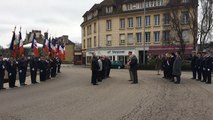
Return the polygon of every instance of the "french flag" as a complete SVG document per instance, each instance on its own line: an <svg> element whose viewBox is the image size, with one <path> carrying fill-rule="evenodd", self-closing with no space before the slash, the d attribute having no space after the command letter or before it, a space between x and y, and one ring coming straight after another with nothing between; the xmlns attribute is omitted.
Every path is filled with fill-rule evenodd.
<svg viewBox="0 0 213 120"><path fill-rule="evenodd" d="M38 48L36 38L36 34L34 32L34 34L31 47L33 51L35 57L38 57L39 53L38 55Z"/></svg>
<svg viewBox="0 0 213 120"><path fill-rule="evenodd" d="M12 56L15 57L16 57L15 43L16 38L15 31L14 29L12 38L9 49L12 51Z"/></svg>
<svg viewBox="0 0 213 120"><path fill-rule="evenodd" d="M49 36L45 35L43 46L44 52L45 50L46 55L49 55L49 42L48 37Z"/></svg>
<svg viewBox="0 0 213 120"><path fill-rule="evenodd" d="M19 54L21 57L24 53L23 41L21 31L19 33L19 46L18 44L19 48Z"/></svg>
<svg viewBox="0 0 213 120"><path fill-rule="evenodd" d="M65 53L64 46L63 45L59 45L59 58L62 60L66 60L64 59L65 57Z"/></svg>

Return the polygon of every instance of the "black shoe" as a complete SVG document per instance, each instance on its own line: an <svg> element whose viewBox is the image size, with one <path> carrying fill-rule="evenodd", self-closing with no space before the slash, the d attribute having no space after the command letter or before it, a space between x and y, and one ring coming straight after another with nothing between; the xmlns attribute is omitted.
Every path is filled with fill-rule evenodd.
<svg viewBox="0 0 213 120"><path fill-rule="evenodd" d="M0 88L0 90L5 90L7 88Z"/></svg>
<svg viewBox="0 0 213 120"><path fill-rule="evenodd" d="M92 84L94 85L98 85L97 82L96 84Z"/></svg>
<svg viewBox="0 0 213 120"><path fill-rule="evenodd" d="M28 84L22 83L21 86L24 86Z"/></svg>
<svg viewBox="0 0 213 120"><path fill-rule="evenodd" d="M206 82L206 84L212 84L210 82Z"/></svg>
<svg viewBox="0 0 213 120"><path fill-rule="evenodd" d="M15 86L13 87L17 87L19 86Z"/></svg>
<svg viewBox="0 0 213 120"><path fill-rule="evenodd" d="M174 84L180 84L180 82L174 82Z"/></svg>

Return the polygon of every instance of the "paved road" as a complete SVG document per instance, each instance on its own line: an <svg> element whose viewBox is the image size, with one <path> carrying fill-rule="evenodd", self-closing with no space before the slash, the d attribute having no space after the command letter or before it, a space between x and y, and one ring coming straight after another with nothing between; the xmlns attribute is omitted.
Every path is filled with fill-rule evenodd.
<svg viewBox="0 0 213 120"><path fill-rule="evenodd" d="M59 74L56 78L39 84L0 91L0 120L213 120L213 85L207 85L196 81L190 80L190 73L185 72L182 76L183 80L181 84L177 85L162 79L162 76L157 76L155 71L139 71L139 84L135 85L129 84L129 76L127 70L112 70L111 78L104 81L97 86L92 86L90 83L90 70L87 68L68 66L62 68L63 73Z"/></svg>

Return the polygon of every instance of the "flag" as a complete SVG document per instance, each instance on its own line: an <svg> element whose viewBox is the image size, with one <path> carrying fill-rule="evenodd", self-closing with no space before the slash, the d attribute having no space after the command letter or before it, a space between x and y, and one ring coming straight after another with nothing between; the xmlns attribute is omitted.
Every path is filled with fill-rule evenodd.
<svg viewBox="0 0 213 120"><path fill-rule="evenodd" d="M34 32L34 34L31 47L33 51L35 57L38 57L38 48L36 38L36 34Z"/></svg>
<svg viewBox="0 0 213 120"><path fill-rule="evenodd" d="M48 37L49 36L45 35L43 46L43 50L45 51L46 55L49 55L49 42Z"/></svg>
<svg viewBox="0 0 213 120"><path fill-rule="evenodd" d="M51 49L51 43L52 45L51 41L51 37L50 39L49 37L48 44L49 53L50 55L52 50Z"/></svg>
<svg viewBox="0 0 213 120"><path fill-rule="evenodd" d="M64 46L63 45L59 45L59 51L58 55L59 53L59 57L63 62L65 59L64 60L65 56Z"/></svg>
<svg viewBox="0 0 213 120"><path fill-rule="evenodd" d="M19 54L21 57L24 53L23 42L21 31L19 33L19 45L18 43L19 50Z"/></svg>
<svg viewBox="0 0 213 120"><path fill-rule="evenodd" d="M11 42L9 49L11 50L12 54L12 55L15 59L16 56L15 43L16 38L15 31L13 31L13 34Z"/></svg>
<svg viewBox="0 0 213 120"><path fill-rule="evenodd" d="M54 39L52 39L51 48L51 52L54 58L56 55L56 40Z"/></svg>

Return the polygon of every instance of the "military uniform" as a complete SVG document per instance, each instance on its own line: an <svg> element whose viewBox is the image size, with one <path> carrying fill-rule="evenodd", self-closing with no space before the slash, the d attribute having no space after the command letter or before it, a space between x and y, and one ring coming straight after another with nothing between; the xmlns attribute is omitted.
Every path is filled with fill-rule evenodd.
<svg viewBox="0 0 213 120"><path fill-rule="evenodd" d="M191 59L191 65L192 75L193 75L192 79L196 79L197 73L197 66L196 62L198 58L195 54Z"/></svg>
<svg viewBox="0 0 213 120"><path fill-rule="evenodd" d="M206 66L206 79L207 77L206 82L207 84L211 84L211 79L212 65L212 61L213 63L212 57L208 56L207 58L206 56L206 62L205 60L206 64L205 62Z"/></svg>
<svg viewBox="0 0 213 120"><path fill-rule="evenodd" d="M25 83L26 79L27 65L27 60L24 59L26 58L20 58L18 61L18 68L19 78L20 84L21 86L26 85Z"/></svg>
<svg viewBox="0 0 213 120"><path fill-rule="evenodd" d="M39 65L39 69L40 77L40 81L45 81L46 79L46 74L47 64L45 60L43 59L39 59L39 63L38 61Z"/></svg>
<svg viewBox="0 0 213 120"><path fill-rule="evenodd" d="M31 79L31 83L34 84L39 83L36 81L37 71L38 66L36 65L38 65L37 62L38 62L36 58L32 57L30 60L30 67Z"/></svg>
<svg viewBox="0 0 213 120"><path fill-rule="evenodd" d="M201 81L202 82L206 82L206 57L204 56L201 61L201 71L203 78Z"/></svg>
<svg viewBox="0 0 213 120"><path fill-rule="evenodd" d="M14 60L9 60L8 62L7 60L6 66L7 72L8 70L9 83L9 87L12 88L17 87L16 85L15 87L16 78L17 70L16 66L17 68L17 62Z"/></svg>

